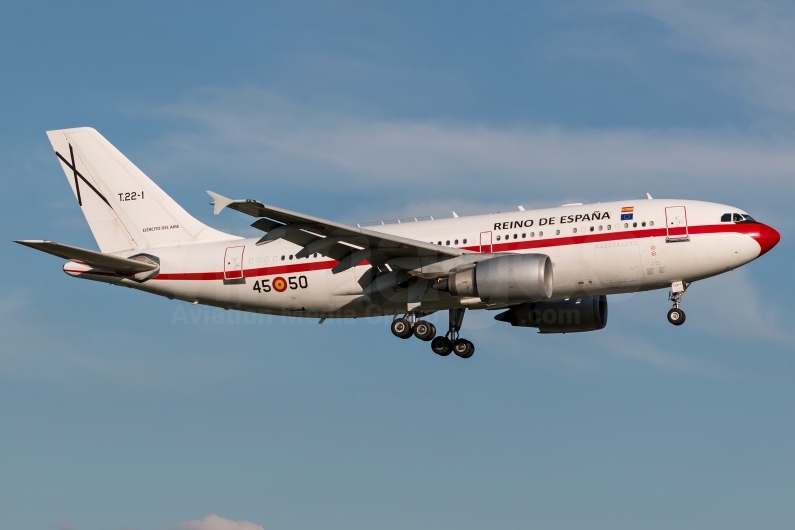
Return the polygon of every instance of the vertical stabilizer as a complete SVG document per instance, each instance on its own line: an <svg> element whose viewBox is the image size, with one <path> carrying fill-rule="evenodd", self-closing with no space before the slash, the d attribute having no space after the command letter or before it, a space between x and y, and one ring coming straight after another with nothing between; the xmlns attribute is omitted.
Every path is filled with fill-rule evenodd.
<svg viewBox="0 0 795 530"><path fill-rule="evenodd" d="M100 134L92 128L76 128L46 132L101 251L105 253L207 241L231 240L239 237L223 233L205 225L190 215Z"/></svg>

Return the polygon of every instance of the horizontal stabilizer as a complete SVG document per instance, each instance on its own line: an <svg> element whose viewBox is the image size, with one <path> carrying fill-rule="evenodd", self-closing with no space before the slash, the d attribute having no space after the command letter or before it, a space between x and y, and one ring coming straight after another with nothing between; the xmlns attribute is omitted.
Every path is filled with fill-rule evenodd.
<svg viewBox="0 0 795 530"><path fill-rule="evenodd" d="M133 274L151 271L159 267L149 260L141 261L116 256L50 241L36 240L23 240L14 242L66 259L81 262L94 268L126 274Z"/></svg>

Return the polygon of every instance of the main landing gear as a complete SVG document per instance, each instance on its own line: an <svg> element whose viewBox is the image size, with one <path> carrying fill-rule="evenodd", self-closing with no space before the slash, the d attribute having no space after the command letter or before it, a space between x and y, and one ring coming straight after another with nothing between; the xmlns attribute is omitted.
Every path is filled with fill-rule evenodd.
<svg viewBox="0 0 795 530"><path fill-rule="evenodd" d="M667 317L669 322L674 325L679 326L685 322L686 316L684 311L680 307L681 299L686 292L689 285L688 283L680 282L673 282L671 290L669 294L669 301L673 301L673 308L669 310Z"/></svg>
<svg viewBox="0 0 795 530"><path fill-rule="evenodd" d="M394 319L391 325L391 331L397 337L403 339L408 339L413 335L424 341L431 341L436 334L436 328L432 323L422 320L418 320L416 314L410 314L402 318L398 318Z"/></svg>
<svg viewBox="0 0 795 530"><path fill-rule="evenodd" d="M394 335L403 339L407 339L413 335L423 341L431 341L431 349L439 355L446 356L453 353L462 358L469 358L474 354L475 348L473 343L459 337L458 333L462 325L465 309L451 309L449 313L449 331L443 336L436 336L437 330L432 323L418 319L416 314L411 313L401 318L394 319L391 325L391 330Z"/></svg>

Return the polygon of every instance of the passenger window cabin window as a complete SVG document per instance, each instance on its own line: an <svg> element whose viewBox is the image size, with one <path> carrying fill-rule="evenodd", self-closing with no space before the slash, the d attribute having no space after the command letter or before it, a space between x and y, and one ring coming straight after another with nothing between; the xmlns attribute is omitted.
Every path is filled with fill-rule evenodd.
<svg viewBox="0 0 795 530"><path fill-rule="evenodd" d="M544 234L543 231L540 231L539 233L539 237L543 237Z"/></svg>
<svg viewBox="0 0 795 530"><path fill-rule="evenodd" d="M438 241L437 244L441 246L442 242L440 241Z"/></svg>
<svg viewBox="0 0 795 530"><path fill-rule="evenodd" d="M573 228L573 233L577 234L575 233L577 233L577 228Z"/></svg>
<svg viewBox="0 0 795 530"><path fill-rule="evenodd" d="M721 216L721 222L731 222L732 218L732 217L731 213L726 213Z"/></svg>
<svg viewBox="0 0 795 530"><path fill-rule="evenodd" d="M454 242L455 245L458 245L459 244L459 240L456 239Z"/></svg>
<svg viewBox="0 0 795 530"><path fill-rule="evenodd" d="M633 222L633 228L636 228L637 226L637 222Z"/></svg>
<svg viewBox="0 0 795 530"><path fill-rule="evenodd" d="M446 246L449 246L450 244L450 240L447 240L446 242Z"/></svg>
<svg viewBox="0 0 795 530"><path fill-rule="evenodd" d="M646 226L646 222L642 222L642 227L645 227Z"/></svg>
<svg viewBox="0 0 795 530"><path fill-rule="evenodd" d="M317 258L318 254L316 252L314 255L314 258Z"/></svg>
<svg viewBox="0 0 795 530"><path fill-rule="evenodd" d="M608 224L606 228L607 228L608 231L611 230L612 225Z"/></svg>
<svg viewBox="0 0 795 530"><path fill-rule="evenodd" d="M654 226L654 222L652 221L650 221L649 224L649 226Z"/></svg>
<svg viewBox="0 0 795 530"><path fill-rule="evenodd" d="M590 228L591 233L592 232L594 231L594 227L592 225Z"/></svg>
<svg viewBox="0 0 795 530"><path fill-rule="evenodd" d="M467 239L465 239L467 238L463 239L463 244L467 244Z"/></svg>
<svg viewBox="0 0 795 530"><path fill-rule="evenodd" d="M533 232L531 232L530 235L531 238L535 237L535 233Z"/></svg>
<svg viewBox="0 0 795 530"><path fill-rule="evenodd" d="M523 239L526 238L526 233L522 233L522 237Z"/></svg>
<svg viewBox="0 0 795 530"><path fill-rule="evenodd" d="M556 235L560 235L560 230L556 230Z"/></svg>
<svg viewBox="0 0 795 530"><path fill-rule="evenodd" d="M628 226L628 223L624 223L624 227L625 229L628 228L629 224Z"/></svg>
<svg viewBox="0 0 795 530"><path fill-rule="evenodd" d="M501 240L501 236L499 235L497 235L496 238L497 241L500 241Z"/></svg>
<svg viewBox="0 0 795 530"><path fill-rule="evenodd" d="M282 262L283 261L285 260L285 256L283 254L281 257Z"/></svg>
<svg viewBox="0 0 795 530"><path fill-rule="evenodd" d="M518 239L518 234L514 234L513 238L516 239Z"/></svg>
<svg viewBox="0 0 795 530"><path fill-rule="evenodd" d="M601 225L599 225L598 228L599 231L602 231L603 230L603 226Z"/></svg>

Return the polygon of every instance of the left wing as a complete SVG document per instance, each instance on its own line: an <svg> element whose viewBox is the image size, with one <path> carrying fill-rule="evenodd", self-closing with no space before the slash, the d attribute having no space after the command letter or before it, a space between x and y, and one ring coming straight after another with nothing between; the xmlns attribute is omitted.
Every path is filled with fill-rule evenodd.
<svg viewBox="0 0 795 530"><path fill-rule="evenodd" d="M455 248L436 245L412 239L351 226L263 204L255 200L232 200L207 190L213 201L215 215L227 207L261 219L250 225L267 233L256 244L261 245L281 238L303 247L296 255L297 258L303 258L315 252L340 261L331 271L336 274L355 266L365 259L377 266L395 258L424 258L423 262L434 262L452 258L462 255L466 252Z"/></svg>

